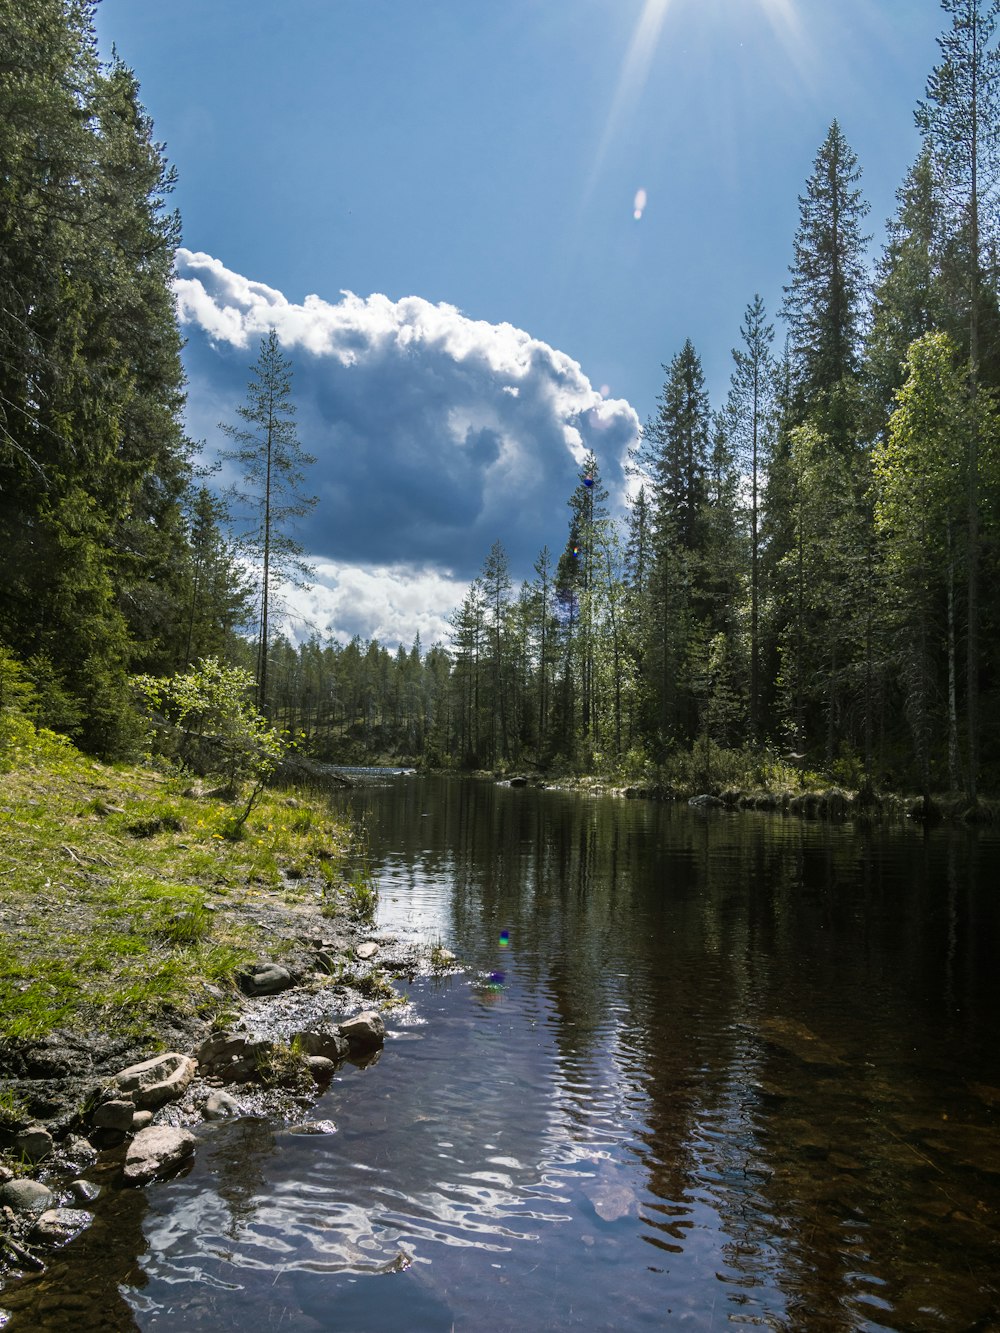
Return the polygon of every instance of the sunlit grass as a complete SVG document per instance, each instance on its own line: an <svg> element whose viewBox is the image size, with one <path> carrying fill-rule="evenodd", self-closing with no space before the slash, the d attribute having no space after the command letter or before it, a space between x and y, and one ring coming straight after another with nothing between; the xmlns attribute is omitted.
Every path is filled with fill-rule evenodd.
<svg viewBox="0 0 1000 1333"><path fill-rule="evenodd" d="M357 893L343 884L351 849L351 833L324 808L282 793L266 792L235 841L230 835L234 808L219 796L196 794L182 773L98 764L57 741L34 744L26 733L0 787L0 1038L36 1038L60 1026L86 1033L113 1030L151 1036L156 1016L166 1008L182 1013L203 1013L222 1002L207 991L229 988L237 971L261 952L261 935L239 915L240 904L273 894L286 901L310 894L345 902ZM280 953L281 944L268 935L267 950Z"/></svg>

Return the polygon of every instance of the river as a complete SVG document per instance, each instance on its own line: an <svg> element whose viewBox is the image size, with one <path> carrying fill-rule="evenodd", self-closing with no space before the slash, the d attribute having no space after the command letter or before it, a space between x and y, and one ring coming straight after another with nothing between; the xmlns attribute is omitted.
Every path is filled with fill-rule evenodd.
<svg viewBox="0 0 1000 1333"><path fill-rule="evenodd" d="M301 1135L257 1119L206 1125L192 1171L145 1192L122 1192L78 1242L88 1267L70 1272L76 1311L53 1307L51 1327L389 1333L629 1329L949 1330L1000 1329L1000 840L950 829L858 827L443 779L400 777L352 793L349 807L365 821L381 896L379 931L439 941L463 959L463 972L413 981L380 1060L365 1070L345 1067L309 1115L337 1132Z"/></svg>

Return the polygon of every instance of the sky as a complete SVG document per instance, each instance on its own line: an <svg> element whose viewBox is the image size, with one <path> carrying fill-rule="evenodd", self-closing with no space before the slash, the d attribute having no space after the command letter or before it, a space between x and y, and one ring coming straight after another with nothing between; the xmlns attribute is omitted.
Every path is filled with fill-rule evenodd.
<svg viewBox="0 0 1000 1333"><path fill-rule="evenodd" d="M290 633L429 645L448 636L447 621L495 541L503 542L515 581L528 576L544 544L557 556L566 542L569 500L585 450L594 450L615 505L624 499L624 455L655 406L670 361L688 337L700 355L713 405L723 402L744 308L758 291L777 325L802 193L817 151L836 117L861 164L875 259L900 182L919 151L912 110L924 91L946 17L936 0L282 0L101 0L96 20L103 55L115 48L140 79L143 100L179 179L173 198L184 223L175 281L189 383L187 427L210 461L225 443L218 423L234 419L262 338L272 326L291 365L300 442L318 459L307 479L319 501L297 535L318 570L313 588L287 596Z"/></svg>

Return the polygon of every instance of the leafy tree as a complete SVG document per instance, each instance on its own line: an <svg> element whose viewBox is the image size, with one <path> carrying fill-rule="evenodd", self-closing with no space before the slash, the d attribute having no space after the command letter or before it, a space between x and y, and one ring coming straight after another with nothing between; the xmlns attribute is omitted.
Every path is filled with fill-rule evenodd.
<svg viewBox="0 0 1000 1333"><path fill-rule="evenodd" d="M887 600L896 658L904 690L906 716L911 728L919 773L925 796L930 790L938 709L937 669L943 642L947 665L948 778L952 789L958 788L960 767L956 695L956 581L967 554L963 549L964 477L972 410L956 347L945 334L928 333L912 343L906 362L907 379L899 394L887 438L875 447L874 464L877 489L876 526L885 550L889 596ZM941 610L945 609L946 627L942 633Z"/></svg>
<svg viewBox="0 0 1000 1333"><path fill-rule="evenodd" d="M295 407L291 399L290 361L282 355L273 327L261 343L247 391L247 401L236 409L243 425L219 424L224 434L236 443L234 448L222 451L222 458L235 462L242 472L242 486L232 486L230 495L245 517L238 539L240 549L257 567L260 589L260 608L256 680L258 704L264 712L268 705L268 661L275 585L284 582L302 585L314 572L304 559L304 550L292 533L292 525L316 504L317 498L303 495L304 469L316 461L299 445L294 419Z"/></svg>
<svg viewBox="0 0 1000 1333"><path fill-rule="evenodd" d="M254 676L242 668L228 666L211 657L186 672L159 679L146 675L135 677L135 685L152 719L154 732L163 752L199 774L220 774L234 795L248 779L258 786L275 767L285 749L284 742L249 700L255 684Z"/></svg>

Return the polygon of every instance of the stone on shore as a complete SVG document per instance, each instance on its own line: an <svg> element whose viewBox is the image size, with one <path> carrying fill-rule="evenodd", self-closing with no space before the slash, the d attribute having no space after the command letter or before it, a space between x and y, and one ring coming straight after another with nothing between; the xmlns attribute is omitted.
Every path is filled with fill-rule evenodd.
<svg viewBox="0 0 1000 1333"><path fill-rule="evenodd" d="M180 1097L193 1079L197 1064L192 1057L175 1052L154 1057L119 1072L115 1077L116 1084L123 1093L132 1093L136 1107L140 1109L154 1109Z"/></svg>
<svg viewBox="0 0 1000 1333"><path fill-rule="evenodd" d="M32 1179L20 1178L9 1181L0 1187L0 1208L9 1207L17 1214L40 1214L52 1207L55 1202L55 1196L45 1185Z"/></svg>
<svg viewBox="0 0 1000 1333"><path fill-rule="evenodd" d="M319 1055L308 1055L306 1059L306 1063L313 1078L318 1082L324 1082L331 1078L336 1069L336 1063L332 1059Z"/></svg>
<svg viewBox="0 0 1000 1333"><path fill-rule="evenodd" d="M380 1048L384 1045L385 1025L380 1015L374 1011L364 1011L340 1025L340 1032L347 1040L351 1056L364 1054Z"/></svg>
<svg viewBox="0 0 1000 1333"><path fill-rule="evenodd" d="M39 1162L51 1154L53 1147L53 1137L43 1125L31 1125L16 1135L13 1145L13 1150L16 1156L22 1157L32 1162Z"/></svg>
<svg viewBox="0 0 1000 1333"><path fill-rule="evenodd" d="M339 1032L331 1032L319 1030L308 1030L296 1034L295 1041L298 1050L307 1057L321 1057L333 1062L338 1062L346 1058L349 1048L347 1038Z"/></svg>
<svg viewBox="0 0 1000 1333"><path fill-rule="evenodd" d="M194 1152L196 1142L193 1134L184 1129L162 1125L148 1127L137 1134L130 1145L125 1160L124 1177L127 1184L143 1184L155 1178L164 1176L179 1168Z"/></svg>
<svg viewBox="0 0 1000 1333"><path fill-rule="evenodd" d="M223 1091L216 1091L209 1095L204 1106L204 1115L207 1120L219 1120L237 1117L243 1113L243 1109L240 1103L231 1095Z"/></svg>
<svg viewBox="0 0 1000 1333"><path fill-rule="evenodd" d="M260 996L278 993L292 987L295 983L294 978L287 968L273 962L256 964L238 978L241 988L249 996Z"/></svg>
<svg viewBox="0 0 1000 1333"><path fill-rule="evenodd" d="M115 1099L103 1103L96 1108L93 1114L92 1123L95 1129L106 1129L123 1132L131 1130L136 1111L135 1106L131 1100Z"/></svg>
<svg viewBox="0 0 1000 1333"><path fill-rule="evenodd" d="M379 945L373 941L366 941L357 945L355 949L355 954L358 959L363 961L367 961L375 957L379 952Z"/></svg>

